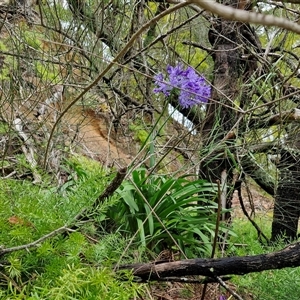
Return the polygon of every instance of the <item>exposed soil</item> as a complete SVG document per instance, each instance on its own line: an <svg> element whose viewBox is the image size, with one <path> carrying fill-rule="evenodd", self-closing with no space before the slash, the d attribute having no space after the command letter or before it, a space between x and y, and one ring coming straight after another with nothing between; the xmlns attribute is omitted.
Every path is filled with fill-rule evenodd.
<svg viewBox="0 0 300 300"><path fill-rule="evenodd" d="M253 213L263 215L270 214L273 209L273 198L264 191L256 184L250 180L248 180L247 185L243 184L242 187L242 197L244 205L249 215L253 215ZM232 202L232 206L234 209L233 213L233 217L239 217L244 216L244 213L242 212L240 202L236 191L233 196Z"/></svg>
<svg viewBox="0 0 300 300"><path fill-rule="evenodd" d="M116 129L112 121L113 118L109 111L103 112L96 112L92 110L82 110L78 109L67 116L68 121L74 128L78 126L78 133L79 147L84 154L98 161L103 165L107 167L113 167L120 168L134 163L137 166L143 164L149 167L149 158L146 151L140 151L142 143L136 138L136 132L129 129L129 125L134 121L129 119L123 119ZM186 135L187 130L180 124L174 121L174 126L168 126L168 128L164 128L164 137L158 137L155 150L160 169L170 173L184 171L190 166L189 169L193 168L193 158L194 152L191 139L187 140ZM163 162L158 160L163 157Z"/></svg>
<svg viewBox="0 0 300 300"><path fill-rule="evenodd" d="M110 117L109 113L96 114L93 110L84 110L78 112L70 118L70 123L74 125L79 124L78 138L81 151L86 155L98 161L103 165L107 167L117 166L118 167L123 167L129 164L133 158L134 153L134 149L127 146L133 144L132 138L129 136L117 136L111 123L110 122Z"/></svg>

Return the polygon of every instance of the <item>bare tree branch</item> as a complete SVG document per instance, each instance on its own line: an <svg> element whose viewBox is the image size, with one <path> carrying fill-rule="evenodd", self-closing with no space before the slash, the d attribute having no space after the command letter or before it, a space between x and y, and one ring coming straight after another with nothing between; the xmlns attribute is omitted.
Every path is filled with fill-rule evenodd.
<svg viewBox="0 0 300 300"><path fill-rule="evenodd" d="M293 109L289 111L284 111L274 115L265 120L258 121L256 120L249 124L250 127L254 126L256 128L264 128L276 125L291 123L293 122L300 123L300 109L296 108Z"/></svg>
<svg viewBox="0 0 300 300"><path fill-rule="evenodd" d="M112 181L103 192L96 200L93 206L96 207L100 204L107 198L113 195L114 192L119 188L127 174L127 167L125 167L120 169L119 169L115 177Z"/></svg>
<svg viewBox="0 0 300 300"><path fill-rule="evenodd" d="M69 231L69 229L67 225L65 225L51 232L32 242L27 244L9 248L3 248L3 245L2 248L0 250L0 256L2 256L8 253L9 253L22 250L33 248L40 246L41 243L45 241L45 240L57 235L66 231Z"/></svg>
<svg viewBox="0 0 300 300"><path fill-rule="evenodd" d="M219 276L231 274L240 275L268 270L280 269L290 267L296 267L300 266L300 243L295 243L279 251L266 254L262 254L253 256L233 257L214 259L191 259L171 262L155 263L143 263L124 265L119 267L118 270L133 270L133 275L140 277L142 281L156 280L160 280L165 277L177 277L195 275L207 276L213 278Z"/></svg>
<svg viewBox="0 0 300 300"><path fill-rule="evenodd" d="M276 17L272 15L267 15L259 13L246 11L240 9L236 9L232 7L223 5L213 0L187 0L186 3L194 4L204 9L220 16L227 20L238 21L246 23L250 23L263 25L268 26L275 26L289 30L296 33L300 33L300 25L294 22L288 20L284 18ZM291 0L294 1L299 1L297 0Z"/></svg>

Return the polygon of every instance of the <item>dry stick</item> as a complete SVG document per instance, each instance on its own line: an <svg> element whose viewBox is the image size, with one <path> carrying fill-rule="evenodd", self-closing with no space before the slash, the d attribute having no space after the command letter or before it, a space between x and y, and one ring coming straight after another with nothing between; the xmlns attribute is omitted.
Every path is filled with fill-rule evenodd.
<svg viewBox="0 0 300 300"><path fill-rule="evenodd" d="M115 177L105 190L95 201L93 206L96 207L100 204L107 198L113 195L113 194L121 184L127 174L127 167L126 167L119 169Z"/></svg>
<svg viewBox="0 0 300 300"><path fill-rule="evenodd" d="M32 242L27 244L13 247L9 248L2 248L0 251L0 257L4 255L5 254L17 251L26 249L27 250L30 248L38 247L40 244L41 243L47 239L54 236L66 231L69 231L68 225L65 225L51 232Z"/></svg>
<svg viewBox="0 0 300 300"><path fill-rule="evenodd" d="M13 121L13 125L19 136L23 139L24 143L21 147L24 154L27 160L30 165L31 169L34 179L33 183L37 184L41 182L42 180L40 175L37 171L36 169L37 163L34 157L35 150L32 141L23 130L23 125L22 120L18 117L16 117Z"/></svg>
<svg viewBox="0 0 300 300"><path fill-rule="evenodd" d="M152 25L159 21L163 17L183 7L188 5L190 3L184 2L176 5L167 9L155 17L145 24L135 33L124 47L108 65L99 75L96 79L85 88L74 100L69 103L65 109L60 115L54 124L52 128L48 142L46 147L44 160L43 164L43 168L46 169L47 163L48 154L52 137L53 139L54 132L59 123L62 118L72 106L76 104L90 89L97 85L97 84L104 76L126 53L134 43L137 38L147 29Z"/></svg>
<svg viewBox="0 0 300 300"><path fill-rule="evenodd" d="M223 287L233 296L237 299L239 300L243 300L243 298L242 298L234 291L227 285L225 283L219 276L214 277L216 278L216 279L222 287Z"/></svg>
<svg viewBox="0 0 300 300"><path fill-rule="evenodd" d="M247 193L248 199L250 205L251 211L250 215L251 219L253 217L254 219L255 215L255 207L252 193L251 192L249 185L245 182L247 181L244 181Z"/></svg>
<svg viewBox="0 0 300 300"><path fill-rule="evenodd" d="M217 244L219 228L220 226L220 221L222 205L221 189L220 185L220 181L218 180L217 179L218 191L218 201L217 218L215 230L215 234L214 238L212 251L211 258L214 258Z"/></svg>
<svg viewBox="0 0 300 300"><path fill-rule="evenodd" d="M119 169L115 177L100 196L96 199L92 206L92 209L96 209L105 199L113 195L113 194L119 187L123 181L127 174L127 166L123 168ZM84 208L76 217L75 215L75 220L77 221L84 220L87 218L87 214L90 209L91 208Z"/></svg>

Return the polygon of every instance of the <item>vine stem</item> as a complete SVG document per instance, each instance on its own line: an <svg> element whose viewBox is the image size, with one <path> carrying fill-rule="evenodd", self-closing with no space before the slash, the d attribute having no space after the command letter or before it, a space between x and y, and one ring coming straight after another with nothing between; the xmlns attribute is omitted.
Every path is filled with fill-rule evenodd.
<svg viewBox="0 0 300 300"><path fill-rule="evenodd" d="M182 2L167 9L158 15L153 18L148 22L143 25L140 29L133 34L131 38L128 42L123 48L108 65L98 76L95 80L90 83L74 100L69 103L59 116L53 126L48 140L45 152L43 164L43 168L46 169L49 150L50 146L55 130L58 125L60 121L70 108L79 100L104 77L107 72L122 58L134 43L137 38L147 29L158 21L165 16L181 8L190 4L190 3L186 2Z"/></svg>

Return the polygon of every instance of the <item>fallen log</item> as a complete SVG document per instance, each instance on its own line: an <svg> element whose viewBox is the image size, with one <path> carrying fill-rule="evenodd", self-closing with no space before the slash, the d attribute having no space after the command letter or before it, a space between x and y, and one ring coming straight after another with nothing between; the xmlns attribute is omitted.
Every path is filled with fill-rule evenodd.
<svg viewBox="0 0 300 300"><path fill-rule="evenodd" d="M132 270L134 275L138 277L143 281L160 280L166 277L178 277L194 275L200 275L214 278L225 275L240 275L274 269L280 269L290 267L296 267L300 266L300 243L296 243L290 245L283 249L272 253L256 255L254 256L230 257L214 259L190 259L168 262L162 262L142 263L122 265L114 269L121 270Z"/></svg>

